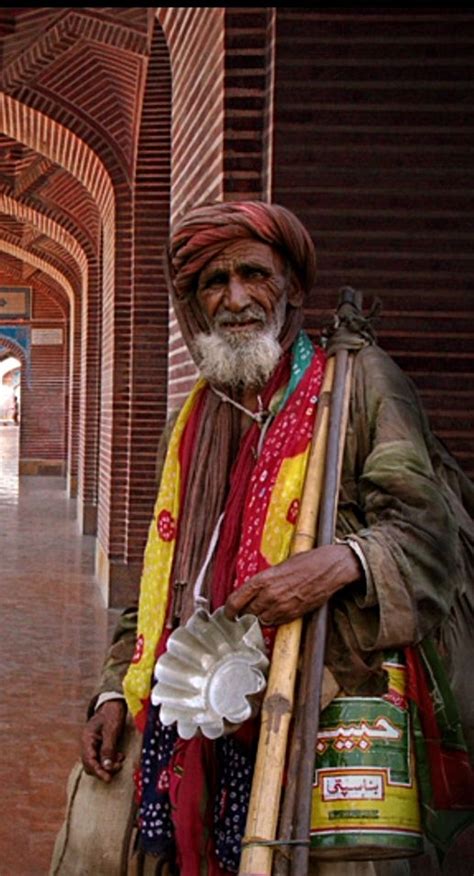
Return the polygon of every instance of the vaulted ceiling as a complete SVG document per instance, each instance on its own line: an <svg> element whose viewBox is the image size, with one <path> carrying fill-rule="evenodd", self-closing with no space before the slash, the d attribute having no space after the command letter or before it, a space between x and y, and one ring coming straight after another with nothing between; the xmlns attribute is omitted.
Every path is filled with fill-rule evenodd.
<svg viewBox="0 0 474 876"><path fill-rule="evenodd" d="M0 92L20 104L46 116L74 133L96 153L116 184L129 185L133 179L136 154L137 109L143 85L155 11L147 8L53 8L3 7L0 13ZM97 203L84 185L58 162L14 139L4 123L0 129L0 271L16 266L24 280L35 276L47 285L56 285L41 265L50 266L66 278L75 290L80 291L80 271L70 243L71 239L90 257L98 256L101 240L100 214Z"/></svg>

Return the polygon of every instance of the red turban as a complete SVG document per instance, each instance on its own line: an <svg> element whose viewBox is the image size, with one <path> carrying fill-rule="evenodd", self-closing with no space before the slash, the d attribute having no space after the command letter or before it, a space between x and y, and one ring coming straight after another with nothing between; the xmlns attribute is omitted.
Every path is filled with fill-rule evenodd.
<svg viewBox="0 0 474 876"><path fill-rule="evenodd" d="M170 275L176 297L181 300L194 291L197 278L203 267L231 242L240 239L255 239L278 249L290 264L299 280L303 291L307 292L314 285L316 270L316 259L314 246L309 234L295 215L282 206L253 201L202 204L190 210L175 226L172 232L168 252Z"/></svg>
<svg viewBox="0 0 474 876"><path fill-rule="evenodd" d="M303 292L309 292L315 282L316 268L316 258L314 245L308 232L294 214L282 206L254 201L233 201L199 205L189 210L174 226L165 258L168 281L177 317L188 346L197 330L206 330L206 324L194 296L198 277L204 266L232 242L241 239L250 239L260 241L277 249L292 267ZM291 343L302 322L302 310L289 306L286 323L280 340L285 348Z"/></svg>

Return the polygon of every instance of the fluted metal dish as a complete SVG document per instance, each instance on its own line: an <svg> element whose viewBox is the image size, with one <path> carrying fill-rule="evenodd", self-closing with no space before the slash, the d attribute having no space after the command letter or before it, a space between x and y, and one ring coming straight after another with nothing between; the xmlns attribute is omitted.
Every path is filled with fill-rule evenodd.
<svg viewBox="0 0 474 876"><path fill-rule="evenodd" d="M226 619L223 607L210 614L205 608L198 608L185 625L175 630L168 639L167 650L157 661L155 669L156 683L152 689L151 700L154 705L161 704L160 717L163 724L168 726L177 721L178 736L189 740L200 731L206 738L214 739L235 728L256 713L260 695L265 688L268 665L261 628L256 617L248 614L233 621Z"/></svg>

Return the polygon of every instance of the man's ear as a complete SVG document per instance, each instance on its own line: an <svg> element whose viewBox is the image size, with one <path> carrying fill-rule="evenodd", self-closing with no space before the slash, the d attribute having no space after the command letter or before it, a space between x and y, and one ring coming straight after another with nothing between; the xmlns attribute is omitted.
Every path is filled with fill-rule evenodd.
<svg viewBox="0 0 474 876"><path fill-rule="evenodd" d="M292 269L290 269L288 279L288 284L287 299L288 303L294 307L301 307L304 299L304 292L301 286L300 282L295 273Z"/></svg>

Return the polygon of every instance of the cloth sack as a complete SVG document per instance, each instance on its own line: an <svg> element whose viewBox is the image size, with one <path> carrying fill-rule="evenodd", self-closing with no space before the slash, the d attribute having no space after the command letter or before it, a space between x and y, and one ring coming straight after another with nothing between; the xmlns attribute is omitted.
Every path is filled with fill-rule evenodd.
<svg viewBox="0 0 474 876"><path fill-rule="evenodd" d="M136 808L134 797L133 772L139 756L141 736L136 730L131 719L127 721L120 750L125 754L124 766L109 785L96 778L86 774L80 761L73 768L68 779L66 812L63 824L56 838L49 876L125 876L129 871L129 858L132 850Z"/></svg>

